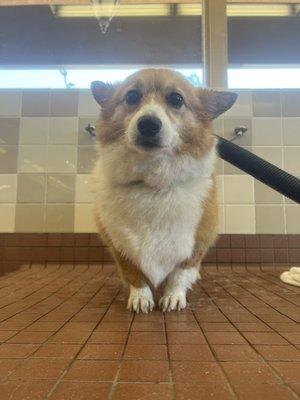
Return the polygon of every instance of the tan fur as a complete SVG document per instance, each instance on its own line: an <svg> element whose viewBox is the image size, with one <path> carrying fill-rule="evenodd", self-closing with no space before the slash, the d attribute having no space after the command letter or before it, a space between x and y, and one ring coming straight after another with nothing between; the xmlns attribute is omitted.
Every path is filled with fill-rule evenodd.
<svg viewBox="0 0 300 400"><path fill-rule="evenodd" d="M122 279L130 285L129 309L146 312L153 310L153 303L150 286L158 287L165 279L167 283L161 302L162 310L182 309L186 306L185 294L198 277L198 270L204 256L217 237L218 221L218 212L216 192L216 182L213 172L215 139L212 133L212 120L232 106L236 98L235 94L195 88L177 72L160 69L147 69L134 74L121 83L113 86L95 82L92 88L95 98L101 106L101 117L97 132L101 150L99 162L95 169L95 211L97 224L100 236L107 246L120 270ZM153 115L161 119L162 127L158 137L158 145L153 149L141 148L136 138L139 134L137 121L143 115ZM130 90L138 90L141 100L132 106L125 101L126 95ZM169 103L169 95L173 92L179 93L184 99L183 106L178 108Z"/></svg>

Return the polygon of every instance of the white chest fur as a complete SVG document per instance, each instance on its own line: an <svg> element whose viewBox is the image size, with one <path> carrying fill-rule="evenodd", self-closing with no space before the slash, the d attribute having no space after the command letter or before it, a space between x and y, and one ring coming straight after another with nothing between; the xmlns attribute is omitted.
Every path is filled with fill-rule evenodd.
<svg viewBox="0 0 300 400"><path fill-rule="evenodd" d="M194 233L202 215L201 203L206 196L211 184L211 175L214 157L213 155L206 160L210 167L197 171L202 173L182 182L174 182L168 186L156 187L150 187L144 183L147 178L143 175L144 182L123 185L113 182L108 175L104 157L96 168L95 191L96 208L101 220L115 247L126 255L137 264L154 286L158 286L178 264L191 256L194 245Z"/></svg>

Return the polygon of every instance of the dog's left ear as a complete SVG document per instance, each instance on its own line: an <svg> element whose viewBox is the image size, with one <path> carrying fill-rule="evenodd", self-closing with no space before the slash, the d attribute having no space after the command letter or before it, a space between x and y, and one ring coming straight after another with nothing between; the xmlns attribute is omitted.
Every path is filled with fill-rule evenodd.
<svg viewBox="0 0 300 400"><path fill-rule="evenodd" d="M233 105L238 97L236 93L223 91L204 90L205 89L200 91L200 98L203 105L204 110L204 114L207 119L215 119L221 114L230 109Z"/></svg>
<svg viewBox="0 0 300 400"><path fill-rule="evenodd" d="M92 93L95 99L100 106L104 106L103 105L109 96L113 89L113 85L112 84L106 83L99 81L93 81L90 86L91 88Z"/></svg>

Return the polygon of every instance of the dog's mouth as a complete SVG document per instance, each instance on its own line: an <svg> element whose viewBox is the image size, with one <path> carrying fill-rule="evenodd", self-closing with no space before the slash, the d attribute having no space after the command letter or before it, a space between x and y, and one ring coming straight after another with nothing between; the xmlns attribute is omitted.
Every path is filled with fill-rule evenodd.
<svg viewBox="0 0 300 400"><path fill-rule="evenodd" d="M160 141L147 139L142 138L138 138L135 143L136 145L137 146L146 150L153 150L157 149L162 148L161 144L158 142Z"/></svg>

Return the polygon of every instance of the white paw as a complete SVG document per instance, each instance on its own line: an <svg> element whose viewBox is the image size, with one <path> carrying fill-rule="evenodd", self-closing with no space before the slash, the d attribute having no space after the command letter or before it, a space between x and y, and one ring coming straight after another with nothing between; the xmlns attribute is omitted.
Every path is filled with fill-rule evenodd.
<svg viewBox="0 0 300 400"><path fill-rule="evenodd" d="M174 292L163 296L159 301L159 305L163 312L175 310L181 310L185 308L186 306L186 296L184 292Z"/></svg>
<svg viewBox="0 0 300 400"><path fill-rule="evenodd" d="M154 303L152 293L149 287L142 288L138 289L131 286L130 289L130 295L128 300L127 309L132 310L130 311L138 313L141 312L147 314L147 313L152 311L154 307Z"/></svg>

